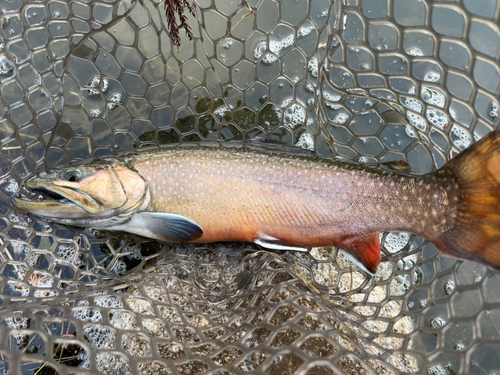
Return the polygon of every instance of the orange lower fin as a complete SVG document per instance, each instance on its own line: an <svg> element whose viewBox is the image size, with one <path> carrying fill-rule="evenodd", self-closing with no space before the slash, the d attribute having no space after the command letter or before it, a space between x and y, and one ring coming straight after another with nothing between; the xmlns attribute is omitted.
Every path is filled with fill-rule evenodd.
<svg viewBox="0 0 500 375"><path fill-rule="evenodd" d="M381 260L381 253L379 235L378 233L372 233L370 234L350 237L343 240L339 246L341 249L345 250L348 257L364 270L372 275L376 273Z"/></svg>

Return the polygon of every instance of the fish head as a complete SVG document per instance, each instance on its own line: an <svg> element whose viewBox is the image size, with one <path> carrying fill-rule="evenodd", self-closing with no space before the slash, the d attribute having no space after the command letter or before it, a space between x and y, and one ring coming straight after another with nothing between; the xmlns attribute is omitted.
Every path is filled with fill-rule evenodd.
<svg viewBox="0 0 500 375"><path fill-rule="evenodd" d="M97 162L92 164L55 169L42 172L25 182L20 194L13 198L13 203L19 210L40 216L49 221L57 222L62 224L78 226L90 226L98 229L127 220L133 213L146 207L149 202L149 190L147 182L136 172L122 162L104 163Z"/></svg>

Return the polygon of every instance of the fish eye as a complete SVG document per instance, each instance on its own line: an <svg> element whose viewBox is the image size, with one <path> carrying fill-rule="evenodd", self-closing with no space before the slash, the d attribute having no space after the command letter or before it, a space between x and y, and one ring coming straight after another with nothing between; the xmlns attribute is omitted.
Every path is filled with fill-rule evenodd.
<svg viewBox="0 0 500 375"><path fill-rule="evenodd" d="M79 170L75 169L71 169L67 171L66 172L66 176L65 174L66 179L70 182L78 182L80 177L81 173Z"/></svg>

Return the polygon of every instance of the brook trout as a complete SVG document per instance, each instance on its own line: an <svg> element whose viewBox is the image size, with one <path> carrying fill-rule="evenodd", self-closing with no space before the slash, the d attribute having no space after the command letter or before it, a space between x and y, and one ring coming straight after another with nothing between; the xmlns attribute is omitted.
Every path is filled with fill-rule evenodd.
<svg viewBox="0 0 500 375"><path fill-rule="evenodd" d="M253 242L270 249L304 250L309 247L337 246L347 251L362 268L374 274L381 260L379 233L383 231L402 231L416 234L434 243L441 252L454 257L478 261L494 267L500 267L500 132L493 132L451 160L434 174L416 175L397 168L377 167L321 158L294 147L260 141L246 145L232 146L224 143L210 146L163 148L153 151L143 151L119 159L106 158L89 163L43 172L24 183L24 193L15 197L13 203L20 210L41 216L45 220L69 225L127 232L167 242L197 242L240 241Z"/></svg>

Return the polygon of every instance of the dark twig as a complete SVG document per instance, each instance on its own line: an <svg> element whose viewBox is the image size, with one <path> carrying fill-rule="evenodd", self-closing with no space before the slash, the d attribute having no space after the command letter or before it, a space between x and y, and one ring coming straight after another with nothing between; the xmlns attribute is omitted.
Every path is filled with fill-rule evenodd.
<svg viewBox="0 0 500 375"><path fill-rule="evenodd" d="M172 44L178 47L181 45L181 40L179 34L179 29L184 29L189 40L193 40L193 34L190 27L187 23L187 16L183 14L186 8L193 17L197 16L194 7L186 0L164 0L164 6L166 14L167 26ZM180 22L178 25L176 18L176 12Z"/></svg>

